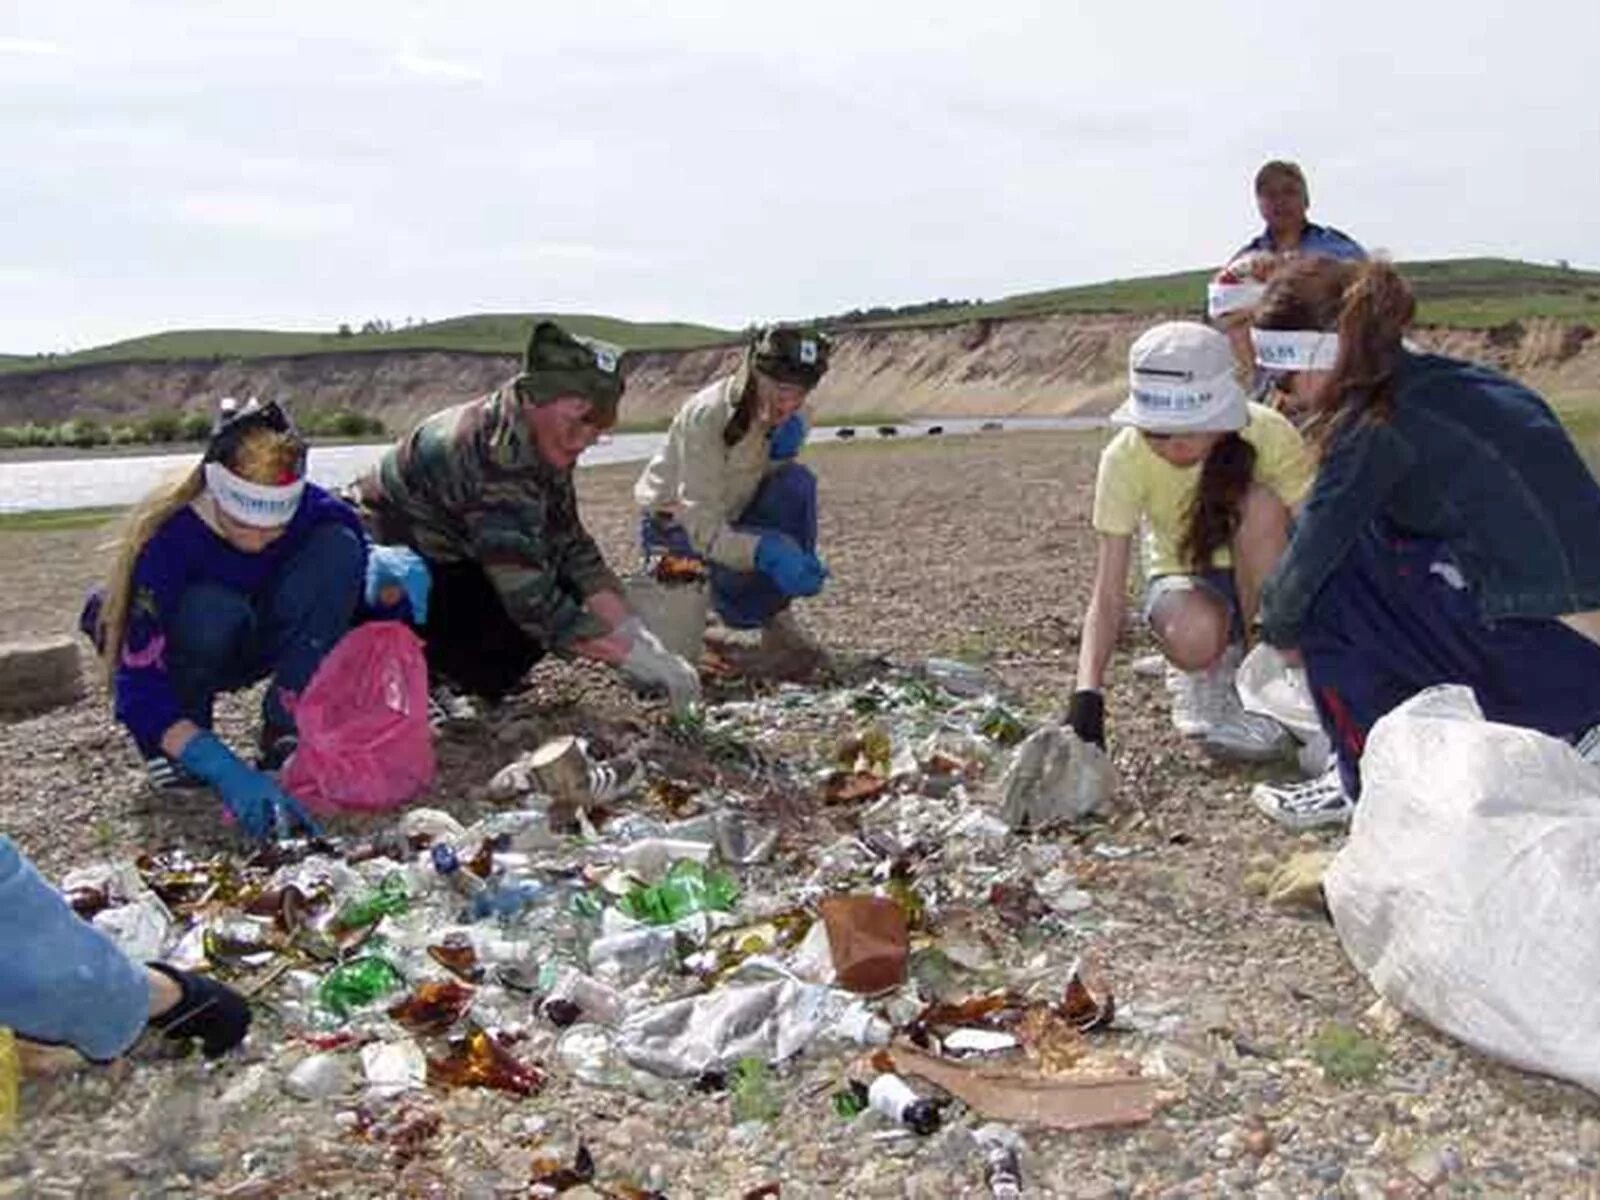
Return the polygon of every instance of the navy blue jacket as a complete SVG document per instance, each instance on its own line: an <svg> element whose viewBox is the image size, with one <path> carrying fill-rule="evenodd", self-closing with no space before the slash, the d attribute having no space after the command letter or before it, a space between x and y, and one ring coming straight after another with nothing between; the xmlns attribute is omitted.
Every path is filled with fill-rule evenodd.
<svg viewBox="0 0 1600 1200"><path fill-rule="evenodd" d="M1317 591L1342 562L1357 536L1380 516L1402 532L1445 540L1474 591L1483 619L1546 618L1600 608L1600 487L1554 414L1536 393L1488 368L1436 355L1401 353L1392 420L1358 422L1339 431L1328 444L1290 545L1262 590L1261 621L1265 639L1277 646L1293 646Z"/></svg>

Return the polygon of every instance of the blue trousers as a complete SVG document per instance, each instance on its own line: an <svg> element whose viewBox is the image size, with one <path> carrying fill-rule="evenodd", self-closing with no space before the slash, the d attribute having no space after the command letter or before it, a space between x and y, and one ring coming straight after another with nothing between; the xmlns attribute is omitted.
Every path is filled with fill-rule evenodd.
<svg viewBox="0 0 1600 1200"><path fill-rule="evenodd" d="M86 1057L100 1062L118 1057L132 1045L147 1023L150 999L147 971L129 960L109 937L79 918L8 838L0 834L0 1023L30 1041L71 1045Z"/></svg>
<svg viewBox="0 0 1600 1200"><path fill-rule="evenodd" d="M1475 598L1444 541L1409 537L1375 523L1358 540L1313 602L1299 643L1322 722L1336 749L1343 783L1352 796L1359 795L1359 763L1367 735L1377 720L1419 691L1442 683L1470 686L1487 718L1572 740L1600 721L1600 647L1555 619L1482 620Z"/></svg>
<svg viewBox="0 0 1600 1200"><path fill-rule="evenodd" d="M815 553L818 529L816 476L810 469L792 460L768 472L750 503L734 523L736 529L748 533L780 532L790 537L806 552ZM729 627L743 629L758 628L787 607L792 598L781 593L767 576L758 571L738 571L716 564L711 564L711 597L714 608Z"/></svg>
<svg viewBox="0 0 1600 1200"><path fill-rule="evenodd" d="M198 583L185 591L168 629L167 669L183 715L209 729L217 693L239 690L270 676L273 681L263 701L263 744L295 727L283 703L283 692L302 692L317 666L350 626L363 590L363 551L356 533L340 524L330 523L318 527L268 585L254 598L216 583Z"/></svg>

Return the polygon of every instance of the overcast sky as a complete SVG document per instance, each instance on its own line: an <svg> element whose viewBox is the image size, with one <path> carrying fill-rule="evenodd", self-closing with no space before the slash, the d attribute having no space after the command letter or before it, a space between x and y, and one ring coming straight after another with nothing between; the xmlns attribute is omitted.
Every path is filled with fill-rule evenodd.
<svg viewBox="0 0 1600 1200"><path fill-rule="evenodd" d="M1310 172L1313 215L1401 258L1491 254L1600 267L1600 6L1595 0L1427 3L1040 3L856 0L604 3L130 2L6 0L0 17L0 352L76 348L161 329L226 326L326 328L371 317L431 319L479 311L580 311L725 324L943 297L971 298L1213 264L1257 230L1250 176L1265 157L1298 158Z"/></svg>

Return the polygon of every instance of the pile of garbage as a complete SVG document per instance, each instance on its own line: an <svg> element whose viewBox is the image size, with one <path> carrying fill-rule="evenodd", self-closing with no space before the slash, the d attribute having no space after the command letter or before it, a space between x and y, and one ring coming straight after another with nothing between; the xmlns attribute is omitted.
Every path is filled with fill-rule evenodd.
<svg viewBox="0 0 1600 1200"><path fill-rule="evenodd" d="M764 696L705 707L671 725L676 754L727 765L710 785L676 777L648 755L596 763L576 738L543 745L506 766L488 788L498 808L470 825L437 808L412 808L378 834L280 843L253 854L199 858L174 849L73 871L61 883L72 905L140 960L162 958L229 979L275 1011L284 1041L273 1050L283 1089L296 1099L352 1105L352 1129L414 1155L438 1127L417 1104L434 1090L473 1087L532 1097L558 1072L581 1084L661 1100L689 1088L727 1091L732 1122L772 1120L786 1105L785 1068L802 1055L840 1058L833 1111L912 1138L967 1120L995 1195L1016 1195L1020 1129L1070 1130L1140 1123L1162 1099L1135 1059L1118 1052L1116 1003L1090 952L1100 921L1073 842L1029 832L1106 813L1113 789L1104 755L1051 725L1038 730L977 668L939 660L854 687L782 687ZM550 1194L594 1176L587 1151L535 1182Z"/></svg>

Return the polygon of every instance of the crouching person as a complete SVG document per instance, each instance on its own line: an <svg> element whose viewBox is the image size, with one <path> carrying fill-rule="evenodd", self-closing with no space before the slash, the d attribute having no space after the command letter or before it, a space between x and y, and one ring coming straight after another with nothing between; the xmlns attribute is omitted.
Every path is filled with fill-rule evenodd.
<svg viewBox="0 0 1600 1200"><path fill-rule="evenodd" d="M1173 726L1219 757L1248 761L1275 759L1292 745L1287 731L1270 718L1243 710L1234 684L1246 630L1254 619L1262 584L1286 546L1292 511L1310 485L1310 469L1301 437L1283 415L1247 400L1226 335L1196 323L1172 322L1151 328L1135 342L1129 356L1130 395L1110 418L1123 428L1102 452L1097 475L1092 519L1099 545L1093 593L1081 640L1077 682L1067 718L1081 738L1104 746L1104 681L1123 619L1133 540L1143 520L1147 527L1150 580L1144 614L1167 662Z"/></svg>
<svg viewBox="0 0 1600 1200"><path fill-rule="evenodd" d="M521 373L488 396L435 413L399 441L351 490L375 545L367 596L380 603L389 589L404 590L425 646L431 679L494 704L516 689L532 666L549 653L587 658L617 668L636 685L665 691L677 708L693 703L700 695L696 670L664 648L627 606L618 580L580 520L572 473L581 455L615 420L624 385L615 352L577 340L549 321L533 329ZM463 714L457 696L436 691L449 716Z"/></svg>
<svg viewBox="0 0 1600 1200"><path fill-rule="evenodd" d="M361 595L366 543L354 510L305 479L307 447L280 406L252 403L241 409L224 410L199 466L176 483L156 492L136 506L123 533L108 586L91 594L80 623L104 655L117 716L133 736L154 784L165 789L211 785L244 832L258 838L311 822L270 776L295 748L295 722L287 700L305 688L319 663L348 628ZM243 762L211 730L216 695L249 687L267 677L256 766Z"/></svg>
<svg viewBox="0 0 1600 1200"><path fill-rule="evenodd" d="M1367 736L1379 718L1419 691L1442 683L1471 686L1486 717L1566 739L1600 762L1600 487L1549 406L1528 388L1483 366L1408 349L1402 339L1416 311L1412 289L1391 265L1314 259L1294 263L1274 278L1255 313L1253 338L1260 363L1280 373L1308 413L1320 458L1315 482L1286 552L1264 585L1260 622L1265 641L1302 656L1312 693L1339 760L1322 778L1306 783L1255 788L1252 799L1265 814L1292 829L1344 823L1360 791L1360 765Z"/></svg>
<svg viewBox="0 0 1600 1200"><path fill-rule="evenodd" d="M760 333L740 370L707 386L689 400L675 416L664 444L647 465L634 488L642 512L641 537L647 563L666 557L697 562L710 578L708 602L731 630L761 630L760 670L778 675L805 674L819 666L824 654L794 618L792 600L819 593L828 574L817 554L817 486L814 474L796 460L809 428L801 408L828 368L829 342L819 331L775 326ZM706 616L702 605L695 630L683 634L698 647Z"/></svg>
<svg viewBox="0 0 1600 1200"><path fill-rule="evenodd" d="M140 965L129 960L110 938L78 916L6 836L0 835L0 961L0 1024L31 1043L69 1046L88 1059L102 1063L123 1055L148 1027L177 1040L198 1039L207 1058L223 1054L243 1041L250 1025L251 1013L241 996L222 984L163 963Z"/></svg>

